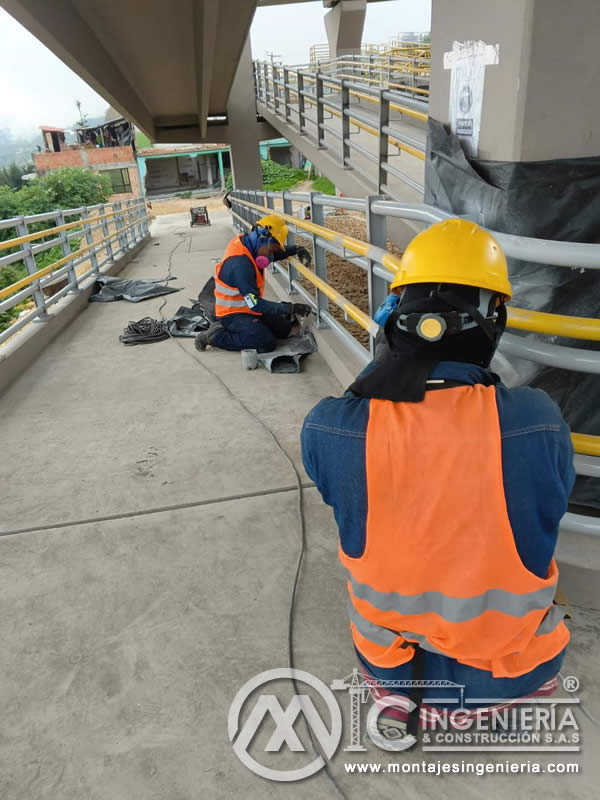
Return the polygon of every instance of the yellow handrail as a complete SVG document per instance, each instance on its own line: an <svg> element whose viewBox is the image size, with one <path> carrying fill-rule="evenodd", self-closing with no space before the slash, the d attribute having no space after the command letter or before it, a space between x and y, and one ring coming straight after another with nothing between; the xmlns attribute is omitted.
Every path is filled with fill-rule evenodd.
<svg viewBox="0 0 600 800"><path fill-rule="evenodd" d="M575 452L581 455L596 456L596 457L600 456L600 436L596 436L585 434L575 433L571 433L571 438Z"/></svg>
<svg viewBox="0 0 600 800"><path fill-rule="evenodd" d="M89 245L82 247L68 255L63 257L50 265L39 270L0 290L0 300L10 296L19 290L28 286L59 268L70 261L118 236L135 225L139 224L140 220L148 215L143 215L130 224L119 229L113 233Z"/></svg>
<svg viewBox="0 0 600 800"><path fill-rule="evenodd" d="M343 310L360 326L374 336L379 327L368 315L349 301L321 278L294 259L293 264L298 271L322 291L337 305ZM334 241L341 238L346 248L360 255L367 255L370 244L353 238L337 234L331 230L307 221L301 220L278 211L276 214L297 227L320 236L329 241ZM600 437L586 434L570 433L575 452L582 455L600 456ZM235 197L235 202L264 212L265 207ZM382 263L389 267L395 262L399 262L398 258L390 253L386 253ZM552 315L539 312L526 312L522 309L511 309L514 311L540 315L544 317L557 317L561 315ZM586 322L596 322L600 324L599 320L586 320ZM562 317L566 320L578 318Z"/></svg>
<svg viewBox="0 0 600 800"><path fill-rule="evenodd" d="M87 218L57 226L33 233L0 242L0 251L55 234L78 227L83 227L91 218ZM99 220L105 220L121 214L124 214L133 209L124 208L113 212L107 213L98 217Z"/></svg>
<svg viewBox="0 0 600 800"><path fill-rule="evenodd" d="M508 326L511 328L534 332L547 335L554 335L596 341L600 341L600 319L577 317L535 311L516 307L508 306Z"/></svg>
<svg viewBox="0 0 600 800"><path fill-rule="evenodd" d="M391 136L388 136L388 141L400 150L404 151L423 161L425 160L425 153L422 152L410 146ZM353 125L375 136L379 136L378 131L374 128L356 120L350 113L349 117ZM325 107L327 111L338 118L342 117L341 113L329 107ZM305 104L316 106L317 104L311 100L305 98ZM298 97L298 93L294 90L290 89L290 93Z"/></svg>

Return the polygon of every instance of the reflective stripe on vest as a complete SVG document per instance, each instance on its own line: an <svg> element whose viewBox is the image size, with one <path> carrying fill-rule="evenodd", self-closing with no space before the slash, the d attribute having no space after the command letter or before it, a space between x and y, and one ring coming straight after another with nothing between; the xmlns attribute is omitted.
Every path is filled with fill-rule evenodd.
<svg viewBox="0 0 600 800"><path fill-rule="evenodd" d="M400 640L399 644L417 643L424 649L439 655L447 655L427 641L426 636L414 632L404 631L398 633L374 624L360 615L348 598L348 612L352 623L364 638L375 644L388 648ZM552 633L562 621L566 613L566 607L552 604L548 610L535 635L540 636Z"/></svg>
<svg viewBox="0 0 600 800"><path fill-rule="evenodd" d="M494 677L517 677L559 654L570 639L561 608L552 604L559 573L554 558L544 579L525 568L517 551L506 507L503 482L500 429L494 387L474 385L429 392L422 403L399 403L371 399L366 441L367 504L366 547L360 558L347 557L340 546L340 559L345 570L352 609L350 616L354 644L368 662L391 669L412 659L415 642L430 651L491 672Z"/></svg>
<svg viewBox="0 0 600 800"><path fill-rule="evenodd" d="M244 255L250 259L255 269L256 282L260 297L263 297L265 280L263 271L259 270L251 253L241 242L241 235L231 240L226 249L223 259L216 265L215 274L215 316L222 317L232 314L244 313L257 316L261 313L250 309L238 288L228 285L220 279L220 271L225 261L230 257Z"/></svg>

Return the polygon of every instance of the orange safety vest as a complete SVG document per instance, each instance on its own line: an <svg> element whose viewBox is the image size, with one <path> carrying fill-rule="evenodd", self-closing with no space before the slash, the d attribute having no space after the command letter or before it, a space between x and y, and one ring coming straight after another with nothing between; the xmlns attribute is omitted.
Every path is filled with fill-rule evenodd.
<svg viewBox="0 0 600 800"><path fill-rule="evenodd" d="M422 648L454 659L463 664L492 672L493 678L521 676L560 653L570 639L563 620L564 608L553 604L559 571L553 558L546 577L540 578L524 567L517 550L507 511L503 482L500 429L494 387L474 385L427 392L422 403L405 403L371 399L366 441L366 467L368 502L365 551L358 559L346 555L340 547L339 556L348 578L349 608L354 644L367 661L388 669L412 660L417 642Z"/></svg>
<svg viewBox="0 0 600 800"><path fill-rule="evenodd" d="M230 241L226 249L223 259L216 265L215 282L215 314L218 318L233 314L243 313L252 315L260 316L260 312L256 312L249 308L244 298L237 288L224 283L220 278L220 271L225 261L230 257L244 255L250 259L254 267L256 275L256 281L261 299L264 293L265 278L264 273L257 266L255 260L250 252L241 242L241 234Z"/></svg>

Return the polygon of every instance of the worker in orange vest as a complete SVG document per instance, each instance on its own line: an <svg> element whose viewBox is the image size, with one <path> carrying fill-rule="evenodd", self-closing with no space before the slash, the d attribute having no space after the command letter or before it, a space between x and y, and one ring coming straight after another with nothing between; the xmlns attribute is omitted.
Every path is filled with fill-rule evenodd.
<svg viewBox="0 0 600 800"><path fill-rule="evenodd" d="M311 313L311 307L303 303L276 302L264 299L265 276L263 271L271 262L295 255L305 264L310 265L311 257L306 248L287 247L288 228L284 221L276 215L268 215L258 220L250 232L235 237L228 245L223 258L216 266L215 277L215 308L216 322L195 338L196 349L203 351L209 345L223 349L238 351L246 349L254 349L262 353L274 350L278 339L285 339L290 335L296 315L306 316Z"/></svg>
<svg viewBox="0 0 600 800"><path fill-rule="evenodd" d="M401 735L407 747L415 743L419 722L456 709L457 688L439 689L439 680L465 687L469 713L476 714L494 704L553 691L569 638L562 607L553 603L559 575L554 555L559 527L575 478L570 432L557 407L544 392L526 387L506 388L488 367L508 319L505 305L512 295L505 256L494 237L469 220L447 219L422 232L408 245L390 289L400 297L384 324L389 353L383 361L371 364L340 398L325 398L307 415L301 436L305 469L334 513L339 529L339 556L347 586L350 629L362 671L370 681L416 681L409 692L376 690L379 703L383 695L392 694L396 708L385 709L381 731ZM438 688L423 689L423 681L438 681Z"/></svg>

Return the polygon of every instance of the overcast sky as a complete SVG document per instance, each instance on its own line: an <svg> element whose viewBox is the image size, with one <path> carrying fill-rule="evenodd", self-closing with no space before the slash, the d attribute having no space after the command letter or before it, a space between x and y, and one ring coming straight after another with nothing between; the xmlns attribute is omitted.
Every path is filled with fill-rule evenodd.
<svg viewBox="0 0 600 800"><path fill-rule="evenodd" d="M77 118L75 99L81 100L84 112L93 117L102 114L108 105L101 97L2 9L0 9L0 128L10 128L17 133L32 132L41 125L69 126ZM267 51L274 50L287 63L307 63L310 45L326 42L323 20L324 10L320 1L309 3L257 9L251 33L254 58L264 58ZM385 42L400 31L427 31L430 27L430 0L391 0L387 2L368 4L363 41L370 43Z"/></svg>

